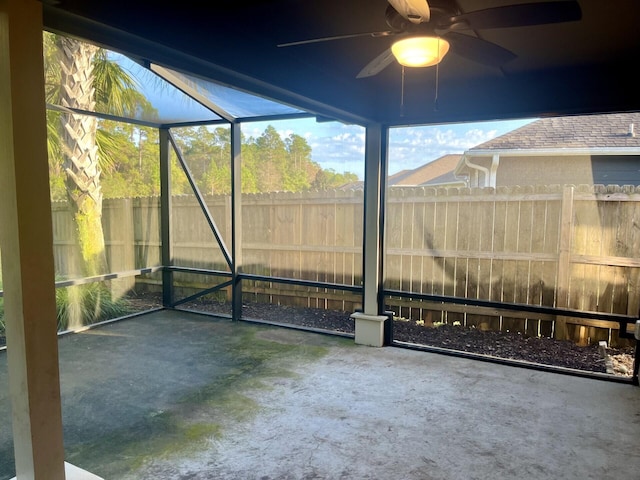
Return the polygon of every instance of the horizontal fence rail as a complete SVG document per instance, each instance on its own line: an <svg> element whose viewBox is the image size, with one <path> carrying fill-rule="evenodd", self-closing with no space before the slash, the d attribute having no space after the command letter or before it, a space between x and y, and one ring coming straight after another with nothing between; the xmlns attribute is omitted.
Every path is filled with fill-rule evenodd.
<svg viewBox="0 0 640 480"><path fill-rule="evenodd" d="M594 312L631 319L638 317L639 301L638 282L640 251L640 191L634 186L555 186L480 188L391 188L387 197L386 260L386 290L441 296L563 310L570 312ZM490 329L517 331L533 335L551 335L583 342L606 340L615 343L619 336L627 336L625 320L622 332L614 319L590 318L531 311L512 314L507 311L493 312L485 306L452 307L422 302L418 304L389 295L388 306L400 316L434 322L454 323Z"/></svg>
<svg viewBox="0 0 640 480"><path fill-rule="evenodd" d="M638 317L640 302L640 189L626 186L545 186L471 189L461 188L394 187L388 191L385 238L385 290L404 294L387 294L388 305L400 316L447 322L547 335L583 341L617 340L621 322ZM310 301L309 291L267 278L285 279L333 289L338 285L359 291L362 282L363 204L362 191L336 190L323 192L248 194L241 197L243 294L265 301L296 305ZM218 236L228 242L231 236L230 196L204 195L199 203L193 196L177 196L172 199L173 264L175 283L211 286L211 271L227 272L226 260L202 213L200 202L206 205L218 230ZM160 263L159 199L155 198L105 199L103 214L108 258L111 271L131 271ZM53 205L54 233L54 253L59 277L64 279L77 277L73 225L64 202ZM441 304L433 299L442 297L478 300L478 305ZM336 299L330 305L347 310L361 307L356 303ZM593 312L604 317L566 316L562 312ZM496 307L500 304L526 305L528 312ZM426 297L417 302L405 297L413 295Z"/></svg>

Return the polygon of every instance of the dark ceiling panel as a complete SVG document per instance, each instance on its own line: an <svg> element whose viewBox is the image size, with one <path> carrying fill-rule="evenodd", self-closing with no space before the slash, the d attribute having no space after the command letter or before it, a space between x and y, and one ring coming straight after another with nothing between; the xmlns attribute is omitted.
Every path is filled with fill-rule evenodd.
<svg viewBox="0 0 640 480"><path fill-rule="evenodd" d="M451 51L438 67L438 100L436 109L436 68L405 69L403 89L401 67L395 62L375 77L357 79L356 75L370 60L390 46L392 38L359 37L288 47L277 47L280 43L328 36L388 30L384 15L389 2L383 0L321 0L225 1L207 2L185 1L166 4L130 1L90 2L75 0L62 0L55 6L45 6L45 23L52 28L66 31L163 64L229 83L321 114L358 122L378 122L390 125L438 123L456 121L596 112L640 110L640 95L632 72L640 42L640 2L629 0L606 2L599 0L581 0L582 20L549 25L462 32L490 41L515 53L517 58L500 68L483 65ZM503 0L430 0L432 11L440 7L463 12L528 2Z"/></svg>

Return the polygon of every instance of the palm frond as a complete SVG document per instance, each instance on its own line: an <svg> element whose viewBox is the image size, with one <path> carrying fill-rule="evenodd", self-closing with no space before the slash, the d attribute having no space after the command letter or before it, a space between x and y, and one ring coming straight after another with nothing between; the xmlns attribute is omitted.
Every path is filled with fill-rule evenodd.
<svg viewBox="0 0 640 480"><path fill-rule="evenodd" d="M96 53L93 62L93 68L96 108L100 111L116 115L134 115L137 108L140 96L139 91L139 86L133 77L132 77L122 68L116 63L109 60L106 50L102 49Z"/></svg>
<svg viewBox="0 0 640 480"><path fill-rule="evenodd" d="M43 34L43 53L45 80L45 98L47 103L54 104L58 104L60 99L61 83L61 72L59 60L59 49L56 43L56 35L45 31Z"/></svg>
<svg viewBox="0 0 640 480"><path fill-rule="evenodd" d="M118 158L114 155L118 152L125 150L126 146L121 137L99 127L96 133L96 141L98 148L98 160L102 171L109 172L114 170L118 162Z"/></svg>

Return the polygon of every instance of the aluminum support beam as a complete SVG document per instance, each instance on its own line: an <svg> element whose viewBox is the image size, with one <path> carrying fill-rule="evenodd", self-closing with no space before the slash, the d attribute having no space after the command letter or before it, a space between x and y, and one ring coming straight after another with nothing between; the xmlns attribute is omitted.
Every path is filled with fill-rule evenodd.
<svg viewBox="0 0 640 480"><path fill-rule="evenodd" d="M168 129L162 127L159 131L160 178L161 194L160 198L161 206L160 214L161 232L161 264L165 267L173 266L173 250L171 230L172 218L171 179L170 152L170 138ZM168 307L173 306L174 289L173 286L173 270L164 267L162 275L163 306Z"/></svg>
<svg viewBox="0 0 640 480"><path fill-rule="evenodd" d="M242 247L241 249L242 235L241 198L242 191L241 178L241 168L242 164L241 155L241 127L239 123L232 123L230 127L231 129L231 188L231 213L232 217L231 221L232 231L232 319L239 320L242 315L242 285L240 277L242 265Z"/></svg>

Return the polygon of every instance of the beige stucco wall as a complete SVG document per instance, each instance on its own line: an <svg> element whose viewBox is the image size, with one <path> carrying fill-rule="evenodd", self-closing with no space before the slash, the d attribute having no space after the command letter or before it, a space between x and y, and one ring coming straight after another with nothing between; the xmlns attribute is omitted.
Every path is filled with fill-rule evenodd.
<svg viewBox="0 0 640 480"><path fill-rule="evenodd" d="M591 157L587 155L581 156L539 157L501 157L499 166L497 170L496 186L535 185L564 184L594 184L591 163Z"/></svg>
<svg viewBox="0 0 640 480"><path fill-rule="evenodd" d="M537 185L564 184L593 184L593 174L591 166L591 157L587 155L576 156L500 156L496 176L496 186ZM486 186L485 175L465 168L465 173L470 172L470 186ZM491 167L492 157L469 157L470 162L487 168Z"/></svg>

